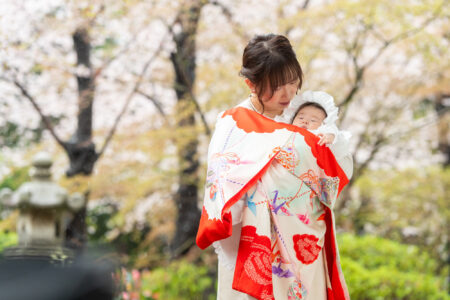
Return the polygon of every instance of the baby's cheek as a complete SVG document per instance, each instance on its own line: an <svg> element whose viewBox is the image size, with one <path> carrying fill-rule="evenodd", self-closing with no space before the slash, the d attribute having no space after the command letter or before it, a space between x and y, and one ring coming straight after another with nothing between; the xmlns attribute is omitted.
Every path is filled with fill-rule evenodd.
<svg viewBox="0 0 450 300"><path fill-rule="evenodd" d="M294 118L294 119L292 124L297 126L301 126L304 125L305 121L298 117Z"/></svg>

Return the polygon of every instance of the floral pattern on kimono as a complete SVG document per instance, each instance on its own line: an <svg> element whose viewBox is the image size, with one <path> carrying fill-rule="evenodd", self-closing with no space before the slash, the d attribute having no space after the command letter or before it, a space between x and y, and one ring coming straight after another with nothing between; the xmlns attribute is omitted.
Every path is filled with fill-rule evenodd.
<svg viewBox="0 0 450 300"><path fill-rule="evenodd" d="M317 270L324 270L323 286L329 299L349 299L347 290L341 269L335 236L332 208L339 193L348 181L328 147L316 145L318 138L306 130L292 125L277 123L241 106L225 112L218 121L208 152L208 171L204 204L197 239L198 246L203 249L216 241L232 236L232 218L230 208L243 196L246 202L242 217L242 228L232 288L259 299L306 299L313 292L314 284L311 280Z"/></svg>

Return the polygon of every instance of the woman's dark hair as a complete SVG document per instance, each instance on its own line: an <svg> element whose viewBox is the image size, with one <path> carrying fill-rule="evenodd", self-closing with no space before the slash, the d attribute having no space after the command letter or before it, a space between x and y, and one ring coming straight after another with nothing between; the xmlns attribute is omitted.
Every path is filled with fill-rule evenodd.
<svg viewBox="0 0 450 300"><path fill-rule="evenodd" d="M328 116L326 110L319 104L315 102L306 102L302 104L298 107L298 108L293 116L291 122L289 123L292 123L299 112L302 109L306 107L311 106L319 109L323 111L326 117Z"/></svg>
<svg viewBox="0 0 450 300"><path fill-rule="evenodd" d="M244 50L243 55L242 67L239 74L247 78L256 85L256 92L262 105L261 97L268 89L271 93L271 98L276 88L299 79L299 83L298 90L302 85L303 72L289 41L285 36L272 34L266 35L257 35L252 38Z"/></svg>

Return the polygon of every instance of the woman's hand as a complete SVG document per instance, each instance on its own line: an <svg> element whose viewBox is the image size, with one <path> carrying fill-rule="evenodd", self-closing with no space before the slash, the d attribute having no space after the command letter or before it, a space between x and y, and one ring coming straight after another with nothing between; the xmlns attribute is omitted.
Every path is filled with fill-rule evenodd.
<svg viewBox="0 0 450 300"><path fill-rule="evenodd" d="M318 141L318 145L331 144L333 143L335 136L334 134L327 134L319 133L317 136L321 139Z"/></svg>

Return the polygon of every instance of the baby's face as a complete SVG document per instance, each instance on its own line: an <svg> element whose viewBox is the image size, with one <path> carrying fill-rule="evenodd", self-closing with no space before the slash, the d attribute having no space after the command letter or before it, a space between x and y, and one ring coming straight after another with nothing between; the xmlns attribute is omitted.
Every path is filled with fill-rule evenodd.
<svg viewBox="0 0 450 300"><path fill-rule="evenodd" d="M299 110L293 121L293 125L295 125L306 129L313 130L319 128L323 121L326 117L325 113L320 109L316 107L312 106L307 106Z"/></svg>

